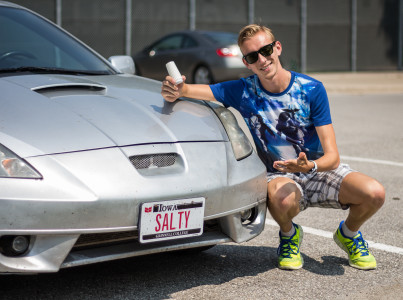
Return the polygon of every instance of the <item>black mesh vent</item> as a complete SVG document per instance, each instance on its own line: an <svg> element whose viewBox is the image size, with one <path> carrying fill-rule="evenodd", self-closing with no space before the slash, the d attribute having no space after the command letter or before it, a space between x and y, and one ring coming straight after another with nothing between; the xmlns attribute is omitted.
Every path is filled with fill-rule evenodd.
<svg viewBox="0 0 403 300"><path fill-rule="evenodd" d="M177 159L178 155L175 153L168 153L164 154L155 154L147 155L133 156L129 158L133 165L136 169L144 169L159 168L168 167L174 165Z"/></svg>

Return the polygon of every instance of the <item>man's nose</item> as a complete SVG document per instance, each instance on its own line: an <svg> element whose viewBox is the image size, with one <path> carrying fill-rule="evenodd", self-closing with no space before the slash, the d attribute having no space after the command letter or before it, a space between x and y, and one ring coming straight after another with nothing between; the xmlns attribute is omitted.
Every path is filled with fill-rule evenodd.
<svg viewBox="0 0 403 300"><path fill-rule="evenodd" d="M258 53L258 58L259 62L266 62L267 58L263 55L260 53Z"/></svg>

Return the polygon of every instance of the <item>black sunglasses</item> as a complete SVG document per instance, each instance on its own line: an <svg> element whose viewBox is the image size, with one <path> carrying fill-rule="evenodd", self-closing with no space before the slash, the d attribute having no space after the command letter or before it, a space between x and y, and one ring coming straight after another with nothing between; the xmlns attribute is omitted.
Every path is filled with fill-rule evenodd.
<svg viewBox="0 0 403 300"><path fill-rule="evenodd" d="M259 52L262 56L270 56L273 52L273 47L276 42L277 41L273 41L273 42L269 44L262 47L257 51L252 52L245 55L243 57L247 63L251 64L255 63L258 59Z"/></svg>

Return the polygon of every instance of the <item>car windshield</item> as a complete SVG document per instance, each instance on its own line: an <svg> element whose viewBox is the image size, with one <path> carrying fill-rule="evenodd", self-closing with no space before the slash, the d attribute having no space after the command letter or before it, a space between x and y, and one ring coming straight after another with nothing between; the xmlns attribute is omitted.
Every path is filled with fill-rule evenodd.
<svg viewBox="0 0 403 300"><path fill-rule="evenodd" d="M221 45L226 45L237 44L237 34L225 32L203 32L202 34L213 42L213 43Z"/></svg>
<svg viewBox="0 0 403 300"><path fill-rule="evenodd" d="M116 72L111 68L99 57L83 45L57 27L45 20L27 11L15 8L5 7L0 7L0 73L27 72L47 73L88 74L113 74Z"/></svg>

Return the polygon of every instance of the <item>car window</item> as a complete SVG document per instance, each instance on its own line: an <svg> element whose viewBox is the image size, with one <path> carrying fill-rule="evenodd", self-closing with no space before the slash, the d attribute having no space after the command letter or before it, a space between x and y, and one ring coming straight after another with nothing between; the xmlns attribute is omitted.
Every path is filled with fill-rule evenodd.
<svg viewBox="0 0 403 300"><path fill-rule="evenodd" d="M225 32L203 32L202 34L211 41L216 44L222 45L237 44L237 38L238 38L237 34Z"/></svg>
<svg viewBox="0 0 403 300"><path fill-rule="evenodd" d="M159 51L174 50L179 49L182 47L183 37L182 35L174 35L176 36L171 36L164 39L155 45L153 48L154 51Z"/></svg>
<svg viewBox="0 0 403 300"><path fill-rule="evenodd" d="M54 25L39 17L29 12L20 9L4 7L0 7L0 70L4 69L28 67L45 68L49 68L84 71L92 71L107 74L115 73L112 69L95 54L73 38Z"/></svg>
<svg viewBox="0 0 403 300"><path fill-rule="evenodd" d="M190 48L197 47L198 45L198 43L192 38L188 36L184 38L183 44L183 48Z"/></svg>

